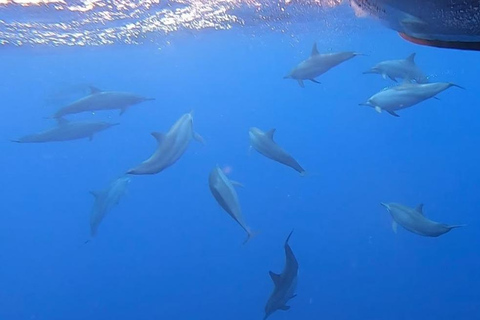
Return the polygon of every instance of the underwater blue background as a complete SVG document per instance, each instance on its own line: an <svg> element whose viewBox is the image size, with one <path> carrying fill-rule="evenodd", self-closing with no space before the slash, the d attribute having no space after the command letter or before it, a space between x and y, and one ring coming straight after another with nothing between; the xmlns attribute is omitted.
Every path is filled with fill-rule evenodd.
<svg viewBox="0 0 480 320"><path fill-rule="evenodd" d="M299 24L295 39L291 35L252 28L175 34L166 45L36 48L3 48L2 53L0 143L3 184L0 210L0 320L153 319L260 319L273 285L267 271L281 272L284 264L283 243L290 230L295 229L290 244L300 264L298 292L288 312L277 311L270 319L410 319L480 319L480 216L480 162L478 53L422 47L404 42L394 33L369 20L349 21L342 30L326 30L311 24ZM79 84L90 84L106 90L128 91L157 98L133 107L120 117L116 111L76 115L70 118L118 121L122 124L95 136L93 140L43 144L15 144L8 141L55 124L46 118L63 104L46 102L53 91ZM194 109L194 128L207 142L205 146L193 141L184 156L173 166L154 176L133 176L127 194L102 223L96 238L82 246L89 236L88 220L93 201L89 191L105 188L108 183L151 155L156 144L149 132L166 132L181 115ZM434 98L401 112L398 118L357 105L393 82L361 73L380 61L405 57L416 51L416 62L433 80L454 82L467 89L451 88ZM412 207L424 202L426 215L435 221L469 225L438 238L423 238L401 229L394 235L389 215L379 202L399 202ZM229 177L246 185L238 191L245 220L259 235L244 246L244 231L217 205L208 188L208 174L216 164L233 168ZM282 79L294 65L307 57L315 40L320 52L350 50L364 53L319 77L320 85L308 82L303 90L295 81ZM266 130L276 128L276 141L291 153L308 172L306 178L253 152L249 156L248 129L253 126Z"/></svg>

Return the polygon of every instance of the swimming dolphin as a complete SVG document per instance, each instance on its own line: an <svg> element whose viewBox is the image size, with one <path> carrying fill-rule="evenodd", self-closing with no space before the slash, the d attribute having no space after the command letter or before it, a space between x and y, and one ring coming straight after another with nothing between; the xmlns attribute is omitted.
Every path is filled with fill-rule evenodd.
<svg viewBox="0 0 480 320"><path fill-rule="evenodd" d="M218 203L246 232L247 234L247 239L243 242L245 243L252 238L252 233L249 227L245 224L241 210L237 194L234 185L241 186L239 183L228 179L221 169L217 166L210 172L209 179L209 187L211 192Z"/></svg>
<svg viewBox="0 0 480 320"><path fill-rule="evenodd" d="M252 127L249 131L250 145L261 154L273 160L288 166L299 172L302 176L305 175L305 171L298 163L295 159L278 145L274 140L274 134L276 129L272 129L266 132L262 132L259 128Z"/></svg>
<svg viewBox="0 0 480 320"><path fill-rule="evenodd" d="M341 63L350 59L360 54L359 53L351 52L345 52L322 54L319 53L316 43L314 43L310 57L298 64L289 74L284 77L284 79L292 79L297 80L300 86L304 88L304 80L309 80L316 83L319 83L315 78Z"/></svg>
<svg viewBox="0 0 480 320"><path fill-rule="evenodd" d="M119 109L121 115L131 106L145 101L156 100L153 98L148 98L125 92L103 91L95 87L91 87L91 94L76 101L58 110L53 116L53 118L59 118L68 115L84 112L88 112L104 110L112 110Z"/></svg>
<svg viewBox="0 0 480 320"><path fill-rule="evenodd" d="M271 271L269 272L270 276L274 283L274 289L269 298L265 307L265 313L264 320L277 310L289 310L290 306L285 305L288 301L296 296L295 292L297 283L298 269L298 263L288 242L293 232L293 229L287 238L284 245L286 260L285 266L283 271L281 274L277 274Z"/></svg>
<svg viewBox="0 0 480 320"><path fill-rule="evenodd" d="M94 196L95 200L92 211L90 217L90 221L91 235L93 238L96 234L100 224L107 214L113 207L117 205L126 192L127 187L130 182L131 181L129 177L124 176L117 179L110 184L106 190L100 191L91 191L90 193Z"/></svg>
<svg viewBox="0 0 480 320"><path fill-rule="evenodd" d="M57 126L51 129L34 134L24 136L17 140L12 140L13 142L22 143L35 143L52 142L73 140L87 138L92 141L94 133L102 131L118 124L118 123L97 122L89 121L79 121L71 122L59 117L57 120Z"/></svg>
<svg viewBox="0 0 480 320"><path fill-rule="evenodd" d="M438 82L436 83L428 83L422 84L410 83L406 83L390 88L381 91L371 97L365 103L359 104L361 105L373 107L379 114L383 110L396 117L400 117L395 111L407 108L425 100L433 97L439 93L451 87L461 87L452 83Z"/></svg>
<svg viewBox="0 0 480 320"><path fill-rule="evenodd" d="M174 164L183 154L186 150L191 140L194 139L204 144L203 138L199 134L194 131L193 124L193 112L183 115L170 129L166 134L155 132L151 134L157 141L158 145L156 150L151 157L136 167L129 170L127 173L136 175L151 174L155 174Z"/></svg>
<svg viewBox="0 0 480 320"><path fill-rule="evenodd" d="M462 227L465 225L448 225L432 221L425 217L423 211L423 204L418 205L416 208L412 208L396 203L381 203L381 205L385 207L391 215L393 219L392 224L392 228L395 233L397 232L398 223L407 230L422 236L437 237L448 232L455 228Z"/></svg>
<svg viewBox="0 0 480 320"><path fill-rule="evenodd" d="M383 79L389 78L397 83L397 78L406 80L407 81L414 81L418 83L427 83L428 79L416 64L414 59L416 54L413 53L405 59L397 60L389 60L381 62L376 65L369 70L363 73L368 74L373 73L382 75Z"/></svg>
<svg viewBox="0 0 480 320"><path fill-rule="evenodd" d="M435 0L351 0L351 6L359 16L363 16L367 14L375 16L381 20L388 27L399 32L400 36L406 40L418 44L436 47L469 50L480 50L480 34L478 13L480 9L480 5L479 1Z"/></svg>

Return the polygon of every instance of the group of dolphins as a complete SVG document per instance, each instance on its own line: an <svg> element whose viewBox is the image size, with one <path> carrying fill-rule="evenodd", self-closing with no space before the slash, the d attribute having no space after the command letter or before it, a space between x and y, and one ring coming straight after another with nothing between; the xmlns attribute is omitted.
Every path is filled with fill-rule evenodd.
<svg viewBox="0 0 480 320"><path fill-rule="evenodd" d="M122 176L111 183L105 190L91 192L95 199L90 219L91 237L95 236L101 222L112 208L117 205L125 193L130 180L129 175L150 175L159 173L174 164L184 153L193 139L204 144L204 140L193 128L193 111L181 116L166 133L155 132L151 133L157 142L157 147L148 159L126 171ZM23 143L62 141L86 138L91 140L94 134L118 124L114 123L87 121L67 121L65 117L76 113L118 109L122 115L130 106L154 99L124 92L104 91L91 87L90 94L60 109L52 116L58 122L55 127L39 133L28 135L13 141ZM384 110L394 116L398 116L396 111L409 107L434 96L452 86L458 86L452 83L439 82L430 84L427 78L415 63L415 53L405 59L384 61L376 65L364 73L374 73L393 80L402 79L402 84L383 90L369 98L363 105L371 106L378 112ZM392 228L396 233L398 224L411 232L424 236L436 237L462 225L447 225L430 220L423 214L423 205L413 208L394 203L382 203L393 219ZM269 272L275 287L265 307L265 319L277 310L288 310L287 302L295 296L295 292L298 272L298 263L289 244L290 233L284 244L286 259L285 267L281 274ZM253 237L253 233L244 221L238 196L235 187L242 184L229 179L221 167L215 166L209 174L209 188L215 200L241 227L247 234L246 242ZM343 62L360 54L353 52L345 52L320 54L315 43L310 56L299 64L284 78L294 79L304 88L306 79L318 84L317 77ZM265 132L254 127L249 129L249 138L251 147L264 156L293 169L303 176L306 170L286 151L274 141L275 128Z"/></svg>

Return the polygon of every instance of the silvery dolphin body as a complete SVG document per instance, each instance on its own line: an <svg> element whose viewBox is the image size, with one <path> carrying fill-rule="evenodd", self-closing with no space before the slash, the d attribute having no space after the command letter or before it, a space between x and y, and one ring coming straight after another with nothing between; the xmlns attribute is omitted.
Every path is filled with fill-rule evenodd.
<svg viewBox="0 0 480 320"><path fill-rule="evenodd" d="M292 168L301 174L302 176L305 175L305 171L293 157L284 150L274 141L274 137L275 129L272 129L266 132L263 132L259 129L254 127L249 130L250 145L261 154L273 160L283 164Z"/></svg>
<svg viewBox="0 0 480 320"><path fill-rule="evenodd" d="M250 229L246 224L243 217L239 202L238 196L234 187L235 185L240 186L242 185L237 182L233 181L227 178L223 171L217 166L210 172L209 179L209 187L211 192L218 203L245 231L247 234L247 239L243 242L245 243L252 238L252 233Z"/></svg>
<svg viewBox="0 0 480 320"><path fill-rule="evenodd" d="M204 144L203 138L199 134L194 131L193 124L193 112L183 115L170 129L166 134L157 132L153 132L152 135L157 141L158 145L156 150L150 158L134 168L131 169L126 173L136 175L155 174L160 172L172 165L181 157L186 150L191 140L194 139Z"/></svg>
<svg viewBox="0 0 480 320"><path fill-rule="evenodd" d="M265 307L265 313L264 320L268 318L273 313L278 310L289 310L291 307L286 305L288 301L296 296L295 292L297 283L298 269L298 263L294 254L288 243L293 231L292 231L287 238L284 245L286 260L285 266L283 271L281 274L277 274L271 271L269 273L274 285L274 289L269 298Z"/></svg>
<svg viewBox="0 0 480 320"><path fill-rule="evenodd" d="M389 60L381 62L377 64L369 70L363 73L366 74L373 73L382 75L383 79L389 78L397 83L397 79L403 79L406 81L414 81L417 83L427 83L428 79L416 64L415 61L415 53L413 53L405 59L395 60Z"/></svg>
<svg viewBox="0 0 480 320"><path fill-rule="evenodd" d="M284 79L293 79L297 81L301 87L304 87L304 80L309 80L316 83L320 83L314 79L317 77L343 62L348 60L360 54L359 53L351 52L342 52L336 53L320 54L315 43L313 46L312 51L310 57L303 61L294 68Z"/></svg>
<svg viewBox="0 0 480 320"><path fill-rule="evenodd" d="M396 112L396 111L410 107L418 103L435 96L439 93L453 86L463 88L453 83L439 82L435 83L418 84L414 83L406 83L380 91L368 99L366 103L359 104L372 107L379 113L383 110L396 117L400 116Z"/></svg>
<svg viewBox="0 0 480 320"><path fill-rule="evenodd" d="M130 178L125 176L124 176L117 179L110 184L106 190L98 191L91 191L90 193L94 196L95 200L91 214L90 219L91 236L93 237L96 235L98 228L100 224L107 214L113 207L117 205L126 192L128 184L130 183Z"/></svg>
<svg viewBox="0 0 480 320"><path fill-rule="evenodd" d="M154 98L148 98L125 92L103 91L95 87L91 87L91 94L87 96L75 101L68 105L58 110L53 116L55 118L59 118L67 115L80 113L83 112L90 112L104 110L120 110L120 116L131 106L145 101L154 100Z"/></svg>
<svg viewBox="0 0 480 320"><path fill-rule="evenodd" d="M54 142L74 140L86 138L92 140L95 133L102 131L118 124L118 123L97 122L91 121L79 121L71 122L59 117L57 120L57 126L51 129L38 133L24 136L17 140L13 140L14 142L23 143L33 143Z"/></svg>
<svg viewBox="0 0 480 320"><path fill-rule="evenodd" d="M397 232L398 223L400 225L410 232L423 236L433 237L437 237L448 232L453 229L464 226L465 225L448 225L432 221L425 217L423 211L423 204L418 205L416 208L412 208L396 203L381 203L388 211L391 215L393 220L392 223L392 228L395 233Z"/></svg>
<svg viewBox="0 0 480 320"><path fill-rule="evenodd" d="M351 5L359 16L369 14L377 17L390 28L396 30L405 39L414 43L423 45L446 48L470 50L480 50L480 33L478 12L480 11L480 2L476 0L424 0L420 1L416 0L351 0Z"/></svg>

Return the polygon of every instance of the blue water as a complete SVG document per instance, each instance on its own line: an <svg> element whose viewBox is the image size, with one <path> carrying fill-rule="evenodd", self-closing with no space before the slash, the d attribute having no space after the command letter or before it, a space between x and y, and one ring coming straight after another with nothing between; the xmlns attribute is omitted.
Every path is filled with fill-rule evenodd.
<svg viewBox="0 0 480 320"><path fill-rule="evenodd" d="M270 319L344 319L353 320L480 319L479 162L478 53L420 47L404 42L394 33L369 20L348 21L338 30L318 28L315 23L292 25L288 33L272 32L260 27L170 35L168 45L147 44L136 46L4 48L2 56L0 139L2 178L0 213L0 320L193 319L260 319L273 285L267 271L281 272L284 264L283 241L294 227L290 244L300 264L298 296L290 302L290 311L277 311ZM120 117L116 111L76 115L70 118L119 121L121 125L97 134L91 142L87 140L42 144L13 144L9 140L53 126L53 122L45 118L63 105L50 99L53 92L81 84L91 84L106 90L121 90L157 98L133 107ZM181 115L194 109L194 129L206 139L206 146L193 141L179 162L157 175L133 177L127 194L100 225L98 236L86 245L82 245L89 237L89 216L94 200L88 191L104 189L111 181L152 154L156 144L149 132L166 132ZM455 82L467 89L452 88L431 99L401 112L398 118L357 105L393 82L361 73L380 61L405 57L417 51L417 62L432 80ZM400 228L398 234L392 233L390 216L379 202L399 202L413 207L424 202L426 216L438 222L469 225L437 238L419 237ZM208 188L208 174L216 164L233 168L229 177L246 185L238 191L246 223L260 234L244 246L244 231L217 205ZM308 56L315 40L321 52L352 50L364 53L319 77L321 85L308 82L303 90L295 81L281 79L292 67ZM248 130L252 125L265 130L277 128L275 140L291 153L308 172L305 177L254 152L249 155Z"/></svg>

